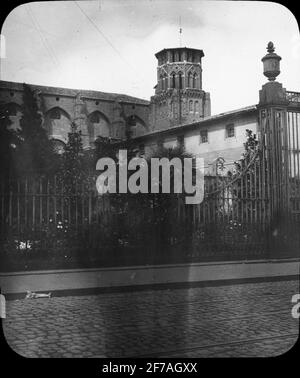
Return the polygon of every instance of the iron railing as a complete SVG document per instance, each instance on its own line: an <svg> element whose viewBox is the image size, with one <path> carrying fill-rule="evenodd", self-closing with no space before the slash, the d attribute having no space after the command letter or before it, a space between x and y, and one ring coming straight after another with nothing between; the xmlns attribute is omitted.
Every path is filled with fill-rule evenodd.
<svg viewBox="0 0 300 378"><path fill-rule="evenodd" d="M300 103L300 92L288 91L286 91L286 97L288 101L296 103Z"/></svg>

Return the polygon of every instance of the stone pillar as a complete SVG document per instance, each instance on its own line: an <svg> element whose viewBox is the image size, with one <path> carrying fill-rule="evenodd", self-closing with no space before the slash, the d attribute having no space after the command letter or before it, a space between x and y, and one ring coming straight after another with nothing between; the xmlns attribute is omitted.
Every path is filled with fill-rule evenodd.
<svg viewBox="0 0 300 378"><path fill-rule="evenodd" d="M126 125L124 112L119 102L115 101L113 108L113 115L111 127L110 137L122 140L123 139L125 139L125 129Z"/></svg>
<svg viewBox="0 0 300 378"><path fill-rule="evenodd" d="M35 98L38 110L38 112L40 116L42 121L42 125L44 125L45 117L44 118L43 103L42 92L39 90L35 89L33 93L34 98Z"/></svg>
<svg viewBox="0 0 300 378"><path fill-rule="evenodd" d="M272 217L283 214L288 211L289 195L289 180L288 176L289 168L288 150L287 117L287 111L288 101L286 97L286 91L281 84L275 81L280 72L279 67L279 62L282 58L274 53L274 46L271 41L268 45L268 53L262 60L264 63L264 75L269 78L269 82L263 85L259 93L259 103L258 107L259 117L259 127L258 131L262 160L263 180L266 186L265 190L270 202L270 214Z"/></svg>
<svg viewBox="0 0 300 378"><path fill-rule="evenodd" d="M74 124L77 131L79 131L80 130L82 134L82 138L83 148L87 148L90 147L89 136L87 124L87 118L85 112L85 104L81 97L81 93L78 93L75 98L74 109Z"/></svg>

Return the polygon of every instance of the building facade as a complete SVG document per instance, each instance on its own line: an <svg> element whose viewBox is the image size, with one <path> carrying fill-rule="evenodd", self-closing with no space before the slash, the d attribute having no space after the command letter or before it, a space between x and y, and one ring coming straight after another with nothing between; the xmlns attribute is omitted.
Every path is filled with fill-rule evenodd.
<svg viewBox="0 0 300 378"><path fill-rule="evenodd" d="M144 151L146 156L150 156L155 153L158 144L162 145L166 148L172 148L177 147L181 144L186 152L196 157L200 157L204 158L204 165L207 174L216 174L217 165L220 158L223 162L223 168L222 173L225 174L228 170L232 168L234 162L240 159L244 151L244 144L246 141L246 129L252 130L255 135L258 131L258 116L257 107L255 105L229 112L212 116L206 117L199 121L177 125L167 129L154 131L135 138L137 145Z"/></svg>
<svg viewBox="0 0 300 378"><path fill-rule="evenodd" d="M217 162L221 159L226 172L236 160L240 159L243 154L247 128L259 135L258 122L258 109L256 105L211 116L210 94L202 89L202 59L204 55L203 51L184 47L164 49L155 54L158 62L157 71L157 83L155 87L155 93L149 101L126 95L93 91L30 85L35 94L44 125L50 137L54 142L58 152L62 152L67 139L73 122L82 133L84 149L93 148L94 141L99 136L122 140L129 137L135 140L136 144L144 154L149 156L154 153L158 145L163 145L167 148L172 148L180 144L184 146L186 152L204 158L207 173L216 174ZM13 127L18 128L20 119L22 115L22 100L23 84L13 82L1 81L0 88L0 104L5 106L9 112ZM291 107L300 100L299 94L295 92L285 92Z"/></svg>
<svg viewBox="0 0 300 378"><path fill-rule="evenodd" d="M36 97L39 109L43 120L43 124L47 131L50 138L54 140L58 147L63 147L67 142L72 122L74 122L78 130L81 130L84 148L88 148L93 147L93 142L98 136L109 137L115 139L124 139L129 131L132 136L144 134L149 130L149 102L144 100L124 95L94 91L80 90L33 85L29 84ZM13 82L1 81L0 88L0 103L6 107L9 113L13 128L19 128L19 121L22 115L23 84Z"/></svg>

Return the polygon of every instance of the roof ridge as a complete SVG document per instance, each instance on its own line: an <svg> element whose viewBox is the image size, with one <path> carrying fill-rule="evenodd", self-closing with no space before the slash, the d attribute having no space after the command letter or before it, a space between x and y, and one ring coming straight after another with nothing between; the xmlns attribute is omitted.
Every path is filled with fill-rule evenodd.
<svg viewBox="0 0 300 378"><path fill-rule="evenodd" d="M39 88L44 88L54 92L56 91L59 92L65 91L67 96L69 94L75 95L78 93L94 95L111 97L112 100L124 99L125 100L137 100L142 103L147 104L151 103L148 100L129 95L121 93L109 92L105 92L92 89L86 89L72 88L52 86L29 83L23 83L18 82L1 80L0 87L5 87L3 84L8 84L10 90L13 85L20 88L25 84L26 84L32 87Z"/></svg>

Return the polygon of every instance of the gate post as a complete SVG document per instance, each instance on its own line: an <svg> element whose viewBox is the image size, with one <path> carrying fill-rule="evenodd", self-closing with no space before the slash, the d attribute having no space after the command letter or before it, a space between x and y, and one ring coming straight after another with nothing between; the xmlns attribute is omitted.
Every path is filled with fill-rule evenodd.
<svg viewBox="0 0 300 378"><path fill-rule="evenodd" d="M268 54L263 57L262 61L264 65L264 74L270 81L263 85L259 93L258 116L258 131L262 161L263 192L269 201L269 215L272 220L274 216L278 216L282 215L288 211L289 203L289 194L288 175L289 169L287 123L287 107L289 102L286 96L286 90L281 83L275 81L280 72L280 63L281 57L274 53L275 49L273 43L269 42L267 48Z"/></svg>

